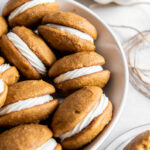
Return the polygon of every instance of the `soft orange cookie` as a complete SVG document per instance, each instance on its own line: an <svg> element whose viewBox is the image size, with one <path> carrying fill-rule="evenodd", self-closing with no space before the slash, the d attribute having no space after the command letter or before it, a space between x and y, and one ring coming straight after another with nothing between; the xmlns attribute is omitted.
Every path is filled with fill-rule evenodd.
<svg viewBox="0 0 150 150"><path fill-rule="evenodd" d="M51 113L55 110L58 105L58 100L53 98L50 94L54 93L55 92L55 88L50 84L49 84L44 81L40 80L30 80L28 81L24 81L16 83L11 86L9 86L8 91L7 97L5 103L5 105L1 108L0 109L0 127L10 127L26 123L31 123L38 122L45 119L49 117Z"/></svg>
<svg viewBox="0 0 150 150"><path fill-rule="evenodd" d="M1 15L0 17L0 37L1 39L2 35L8 32L8 26L6 21Z"/></svg>
<svg viewBox="0 0 150 150"><path fill-rule="evenodd" d="M0 78L2 78L5 82L6 83L8 84L6 85L11 85L17 82L18 81L20 76L18 70L16 69L17 68L6 63L5 62L4 58L0 57Z"/></svg>
<svg viewBox="0 0 150 150"><path fill-rule="evenodd" d="M42 150L47 148L48 146L49 148L49 150L62 150L61 145L56 142L55 139L52 138L53 134L52 132L47 126L35 124L30 124L28 125L21 125L19 126L6 131L1 134L0 135L0 150Z"/></svg>
<svg viewBox="0 0 150 150"><path fill-rule="evenodd" d="M101 88L105 86L108 81L110 77L110 71L108 70L104 70L102 66L103 65L105 64L105 60L104 57L95 52L80 52L70 55L64 57L55 62L55 63L51 68L49 71L49 76L53 78L54 78L54 83L55 83L57 88L63 93L68 93L72 92L77 89L81 88L85 86L89 86L93 85L101 87Z"/></svg>
<svg viewBox="0 0 150 150"><path fill-rule="evenodd" d="M55 1L57 0L9 0L5 7L4 6L3 12L3 16L8 16L8 21L10 26L13 27L19 25L23 25L28 27L32 27L38 24L41 20L43 16L50 13L59 11L59 4Z"/></svg>
<svg viewBox="0 0 150 150"><path fill-rule="evenodd" d="M64 149L77 149L82 147L92 141L104 128L109 122L111 120L112 116L112 105L110 101L108 99L103 92L101 88L94 86L89 86L81 89L68 96L58 108L55 113L52 120L51 126L55 137L59 137L61 140L62 145Z"/></svg>
<svg viewBox="0 0 150 150"><path fill-rule="evenodd" d="M45 16L42 21L42 25L38 27L38 31L49 44L51 46L57 50L62 51L60 52L65 52L69 53L83 51L94 51L95 49L94 40L96 40L97 36L97 32L95 27L86 19L76 14L69 12L58 12L56 13L52 13Z"/></svg>
<svg viewBox="0 0 150 150"><path fill-rule="evenodd" d="M2 50L3 53L8 60L10 62L16 66L20 71L23 75L25 77L28 79L39 79L47 74L47 68L45 67L49 67L55 62L56 58L53 52L41 38L31 30L25 27L16 27L12 29L12 31L7 34L2 36L1 44Z"/></svg>
<svg viewBox="0 0 150 150"><path fill-rule="evenodd" d="M8 87L4 81L2 80L4 79L0 79L0 106L1 108L4 104L7 96L8 91Z"/></svg>

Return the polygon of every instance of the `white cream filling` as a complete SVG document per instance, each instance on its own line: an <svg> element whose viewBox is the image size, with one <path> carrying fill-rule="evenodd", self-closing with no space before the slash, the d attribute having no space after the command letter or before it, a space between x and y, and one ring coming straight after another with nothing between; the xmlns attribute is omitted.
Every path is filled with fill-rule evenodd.
<svg viewBox="0 0 150 150"><path fill-rule="evenodd" d="M12 32L11 32L7 34L8 39L12 42L17 49L28 61L40 74L45 75L47 71L45 66L41 60L37 57L27 45L18 35Z"/></svg>
<svg viewBox="0 0 150 150"><path fill-rule="evenodd" d="M0 65L0 73L2 73L11 67L10 64L4 64Z"/></svg>
<svg viewBox="0 0 150 150"><path fill-rule="evenodd" d="M45 24L48 26L52 28L53 28L63 31L72 35L74 35L80 37L82 39L84 39L92 42L93 44L94 42L94 40L89 34L85 33L73 28L61 25L51 24Z"/></svg>
<svg viewBox="0 0 150 150"><path fill-rule="evenodd" d="M65 82L63 81L74 79L82 76L87 75L98 72L103 70L102 66L98 65L96 66L85 67L78 69L74 69L76 70L69 71L65 73L60 75L54 79L54 82L58 84L58 83Z"/></svg>
<svg viewBox="0 0 150 150"><path fill-rule="evenodd" d="M30 98L25 100L21 100L17 102L10 104L1 108L0 109L0 116L8 114L14 112L22 110L36 106L44 104L54 99L53 98L53 97L49 95L45 95L43 96L32 98Z"/></svg>
<svg viewBox="0 0 150 150"><path fill-rule="evenodd" d="M78 133L88 126L93 120L95 118L102 114L108 105L108 98L104 95L106 94L103 94L97 103L88 115L81 121L70 131L60 136L60 139L63 140L69 137L71 137L76 134Z"/></svg>
<svg viewBox="0 0 150 150"><path fill-rule="evenodd" d="M2 79L0 79L0 92L1 94L4 90L4 83Z"/></svg>
<svg viewBox="0 0 150 150"><path fill-rule="evenodd" d="M10 13L8 20L10 20L22 13L31 8L38 5L46 3L51 3L57 1L55 0L32 0L30 1L25 3L19 7L15 9L15 10Z"/></svg>
<svg viewBox="0 0 150 150"><path fill-rule="evenodd" d="M51 139L40 147L35 150L54 150L56 148L57 144L58 143L54 140L56 139L51 138Z"/></svg>

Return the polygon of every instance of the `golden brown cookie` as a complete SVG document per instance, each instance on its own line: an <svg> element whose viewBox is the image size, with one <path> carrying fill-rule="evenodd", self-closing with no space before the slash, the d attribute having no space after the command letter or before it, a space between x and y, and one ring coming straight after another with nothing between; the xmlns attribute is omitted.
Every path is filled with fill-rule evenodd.
<svg viewBox="0 0 150 150"><path fill-rule="evenodd" d="M4 132L0 135L0 150L21 150L39 150L43 148L43 150L46 143L51 149L52 150L60 150L62 149L60 145L52 138L53 133L52 132L47 126L35 124L31 124L27 125L21 125L17 127L11 129Z"/></svg>
<svg viewBox="0 0 150 150"><path fill-rule="evenodd" d="M125 150L149 150L150 148L150 130L147 131L139 135L132 140L124 149Z"/></svg>
<svg viewBox="0 0 150 150"><path fill-rule="evenodd" d="M55 78L54 80L54 84L55 82L57 88L63 93L69 93L77 89L81 88L85 86L91 86L93 85L101 87L101 88L105 86L108 81L110 77L110 71L106 70L104 70L101 66L105 64L105 60L104 57L95 52L77 52L79 53L72 54L64 57L55 62L55 63L51 68L49 71L49 76Z"/></svg>
<svg viewBox="0 0 150 150"><path fill-rule="evenodd" d="M42 21L43 24L52 23L54 24L58 24L74 28L82 31L83 32L84 32L92 36L95 41L97 37L97 32L95 27L86 19L74 13L70 12L58 12L56 13L52 13L45 16L44 17Z"/></svg>
<svg viewBox="0 0 150 150"><path fill-rule="evenodd" d="M2 78L5 82L6 83L8 84L6 85L11 85L17 82L18 81L20 76L18 70L17 71L16 67L8 65L10 64L5 63L5 62L4 58L0 57L0 78Z"/></svg>
<svg viewBox="0 0 150 150"><path fill-rule="evenodd" d="M8 32L8 26L6 21L1 15L0 17L0 37L1 39L2 35Z"/></svg>
<svg viewBox="0 0 150 150"><path fill-rule="evenodd" d="M0 106L1 108L4 104L7 96L8 91L8 87L4 81L2 80L4 79L0 79Z"/></svg>
<svg viewBox="0 0 150 150"><path fill-rule="evenodd" d="M87 86L75 92L66 98L56 111L53 117L51 125L55 137L59 137L61 140L62 145L64 149L77 149L82 147L92 141L104 128L109 122L111 120L112 116L112 105L110 101L108 99L103 92L101 88L94 86Z"/></svg>
<svg viewBox="0 0 150 150"><path fill-rule="evenodd" d="M10 0L6 5L3 10L3 16L8 16L8 21L10 26L12 27L16 26L21 25L29 27L32 27L36 25L41 22L42 17L46 15L47 14L59 11L59 4L54 0L45 0L41 1L37 0Z"/></svg>
<svg viewBox="0 0 150 150"><path fill-rule="evenodd" d="M45 119L49 117L51 113L55 110L58 105L58 100L54 99L53 98L50 94L54 93L55 92L55 88L50 84L46 83L45 81L39 80L31 80L27 81L24 81L16 83L9 87L8 90L7 98L5 102L5 105L1 108L0 109L0 126L3 127L10 127L15 126L21 124L38 122Z"/></svg>
<svg viewBox="0 0 150 150"><path fill-rule="evenodd" d="M18 0L20 1L16 0L9 0L6 4L3 10L2 15L4 16L8 16L14 9L27 2L31 0Z"/></svg>
<svg viewBox="0 0 150 150"><path fill-rule="evenodd" d="M83 51L94 51L95 49L94 40L96 40L97 36L97 32L95 27L86 19L76 14L69 12L59 12L55 13L52 13L45 16L44 17L42 21L42 25L38 27L38 31L49 44L51 46L57 50L62 51L60 52L65 52L69 53Z"/></svg>
<svg viewBox="0 0 150 150"><path fill-rule="evenodd" d="M25 27L16 27L14 28L13 28L12 32L8 33L7 35L3 35L1 42L2 50L3 53L8 60L16 66L27 79L39 79L47 74L47 71L46 67L49 66L50 66L55 62L56 58L52 51L51 50L46 44L38 35L34 33L29 29Z"/></svg>

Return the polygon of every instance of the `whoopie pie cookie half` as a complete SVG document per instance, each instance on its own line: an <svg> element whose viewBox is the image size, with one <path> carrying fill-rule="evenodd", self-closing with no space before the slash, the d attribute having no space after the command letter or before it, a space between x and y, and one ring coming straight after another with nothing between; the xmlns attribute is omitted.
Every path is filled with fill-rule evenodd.
<svg viewBox="0 0 150 150"><path fill-rule="evenodd" d="M55 62L55 63L51 68L49 71L49 77L55 78L54 79L54 84L55 82L57 88L63 93L69 93L77 89L81 88L85 86L89 86L93 85L98 86L102 88L105 86L108 81L110 77L110 71L108 70L104 70L102 66L103 65L105 64L105 60L104 57L95 52L77 52L79 53L72 54L64 57Z"/></svg>
<svg viewBox="0 0 150 150"><path fill-rule="evenodd" d="M41 22L42 17L46 15L47 14L59 11L59 4L55 1L57 0L9 0L7 4L5 6L3 10L3 16L8 16L8 21L10 26L12 27L16 26L21 25L29 27L32 27L36 25Z"/></svg>
<svg viewBox="0 0 150 150"><path fill-rule="evenodd" d="M17 67L24 76L25 77L28 79L39 79L47 74L47 68L45 67L49 67L55 62L56 58L52 51L51 50L41 38L31 30L27 28L22 26L23 27L16 27L12 29L12 31L7 34L2 36L1 44L2 50L3 53L8 60L9 61Z"/></svg>
<svg viewBox="0 0 150 150"><path fill-rule="evenodd" d="M7 96L8 91L8 87L7 84L3 81L4 80L0 78L0 106L1 108L4 104Z"/></svg>
<svg viewBox="0 0 150 150"><path fill-rule="evenodd" d="M122 150L149 150L150 148L150 130L145 131L144 133L142 133L134 138L135 139L131 140L132 141L128 143L128 145Z"/></svg>
<svg viewBox="0 0 150 150"><path fill-rule="evenodd" d="M0 110L0 127L10 127L26 123L31 123L38 122L45 119L49 117L51 113L55 110L58 105L58 100L53 98L50 94L54 93L55 92L55 88L50 84L46 83L45 81L39 80L26 80L28 81L24 81L16 83L11 86L9 86L8 91L7 98L4 105Z"/></svg>
<svg viewBox="0 0 150 150"><path fill-rule="evenodd" d="M3 57L0 57L0 78L1 78L8 84L6 85L11 85L17 82L18 81L20 76L18 71L15 66L11 66L10 64L5 63L5 61Z"/></svg>
<svg viewBox="0 0 150 150"><path fill-rule="evenodd" d="M0 37L1 39L2 35L7 33L8 31L8 26L6 21L1 15L0 18Z"/></svg>
<svg viewBox="0 0 150 150"><path fill-rule="evenodd" d="M52 13L45 16L44 17L42 21L42 25L38 27L38 31L49 44L51 46L57 50L62 51L60 52L65 52L69 53L83 51L94 51L95 49L94 40L96 40L97 36L97 32L95 27L86 19L74 13L68 12L59 12L55 13Z"/></svg>
<svg viewBox="0 0 150 150"><path fill-rule="evenodd" d="M61 145L56 142L55 139L52 138L53 134L51 130L46 126L45 125L31 124L22 125L15 127L0 134L0 150L62 150Z"/></svg>
<svg viewBox="0 0 150 150"><path fill-rule="evenodd" d="M104 127L108 124L112 117L112 105L110 101L108 99L103 93L102 89L96 86L87 86L75 92L66 98L64 100L60 105L54 114L51 125L53 132L55 137L59 137L61 140L62 145L64 149L77 149L82 147L92 141L104 128Z"/></svg>

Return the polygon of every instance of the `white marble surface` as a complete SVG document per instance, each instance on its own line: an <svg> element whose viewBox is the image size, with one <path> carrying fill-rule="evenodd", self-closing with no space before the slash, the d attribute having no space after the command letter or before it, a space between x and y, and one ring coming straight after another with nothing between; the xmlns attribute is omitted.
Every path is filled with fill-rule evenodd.
<svg viewBox="0 0 150 150"><path fill-rule="evenodd" d="M150 8L150 5L145 5L125 6L119 6L111 4L112 5L106 6L101 6L99 5L95 7L95 3L93 6L93 1L91 0L79 0L77 1L89 7L93 7L91 9L109 24L120 25L126 25L135 27L139 29L139 30L150 29L150 12L148 12ZM109 144L111 142L117 137L128 130L141 125L145 124L150 123L150 99L144 96L135 89L134 88L130 83L128 92L127 101L123 112L118 123L111 133L110 135L105 141L99 149L100 150L104 150ZM120 40L122 42L126 40L130 37L136 33L136 32L129 29L119 29L113 28Z"/></svg>

